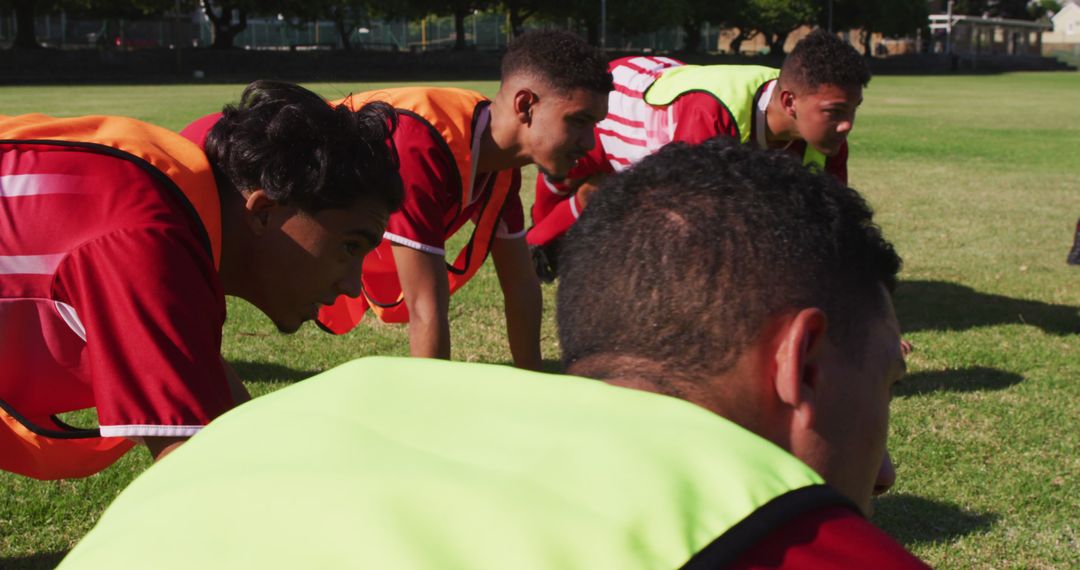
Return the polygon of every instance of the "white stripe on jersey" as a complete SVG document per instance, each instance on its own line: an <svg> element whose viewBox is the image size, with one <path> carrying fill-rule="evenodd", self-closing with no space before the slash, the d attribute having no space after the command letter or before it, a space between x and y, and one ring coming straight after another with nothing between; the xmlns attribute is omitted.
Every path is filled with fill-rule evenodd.
<svg viewBox="0 0 1080 570"><path fill-rule="evenodd" d="M75 193L77 188L81 188L90 182L87 177L79 175L57 174L11 174L7 175L0 175L0 196L5 198L63 193Z"/></svg>
<svg viewBox="0 0 1080 570"><path fill-rule="evenodd" d="M569 192L569 190L565 191L560 190L559 187L552 183L545 174L539 177L545 187L552 193L556 195L563 196L567 195Z"/></svg>
<svg viewBox="0 0 1080 570"><path fill-rule="evenodd" d="M628 144L617 138L606 134L600 133L599 138L605 152L609 158L609 162L616 171L620 171L628 166L626 162L633 163L647 156L653 152L648 146L641 146ZM623 160L616 160L618 158Z"/></svg>
<svg viewBox="0 0 1080 570"><path fill-rule="evenodd" d="M67 253L53 254L13 256L0 256L0 275L52 275Z"/></svg>
<svg viewBox="0 0 1080 570"><path fill-rule="evenodd" d="M383 235L383 238L388 241L423 252L439 256L445 256L445 249L434 247L406 237L386 231Z"/></svg>
<svg viewBox="0 0 1080 570"><path fill-rule="evenodd" d="M654 152L672 140L675 126L669 106L665 108L655 108L647 104L641 96L633 95L647 90L663 70L682 65L679 61L668 58L636 57L616 66L611 71L617 89L610 92L608 117L597 124L599 139L612 167L618 171ZM625 140L639 141L645 144L634 144Z"/></svg>
<svg viewBox="0 0 1080 570"><path fill-rule="evenodd" d="M103 425L99 427L101 437L190 437L199 432L205 426L197 425L158 425L133 424L129 425Z"/></svg>
<svg viewBox="0 0 1080 570"><path fill-rule="evenodd" d="M74 307L65 303L58 301L54 301L54 305L58 313L73 332L85 342L86 340L86 330Z"/></svg>

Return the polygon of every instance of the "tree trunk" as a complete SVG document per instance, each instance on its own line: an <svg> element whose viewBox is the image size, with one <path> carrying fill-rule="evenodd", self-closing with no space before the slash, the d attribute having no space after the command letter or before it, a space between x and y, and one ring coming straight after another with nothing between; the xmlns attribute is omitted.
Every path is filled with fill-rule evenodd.
<svg viewBox="0 0 1080 570"><path fill-rule="evenodd" d="M461 51L466 49L465 28L465 19L469 12L468 10L455 10L453 17L454 17L455 34L456 36L454 48L455 51Z"/></svg>
<svg viewBox="0 0 1080 570"><path fill-rule="evenodd" d="M41 48L36 39L34 0L16 0L15 4L16 34L11 48L32 49Z"/></svg>
<svg viewBox="0 0 1080 570"><path fill-rule="evenodd" d="M684 47L684 51L688 53L697 53L701 43L701 34L703 26L700 20L689 18L683 22L682 27L685 33Z"/></svg>
<svg viewBox="0 0 1080 570"><path fill-rule="evenodd" d="M212 23L213 37L212 49L233 49L235 37L246 29L247 17L246 11L240 9L238 22L233 23L232 16L233 10L230 4L226 3L220 4L220 15L215 14L211 0L203 0L204 11Z"/></svg>
<svg viewBox="0 0 1080 570"><path fill-rule="evenodd" d="M754 37L757 33L740 27L739 32L735 38L730 43L730 48L733 54L739 55L741 50L741 44L745 41Z"/></svg>
<svg viewBox="0 0 1080 570"><path fill-rule="evenodd" d="M768 37L768 43L770 50L770 55L784 55L784 45L790 32L781 32L783 33L771 34Z"/></svg>
<svg viewBox="0 0 1080 570"><path fill-rule="evenodd" d="M516 5L510 5L508 8L508 12L512 35L515 39L524 33L523 27L525 19L531 14L525 13Z"/></svg>
<svg viewBox="0 0 1080 570"><path fill-rule="evenodd" d="M599 46L600 42L600 36L599 23L595 20L591 18L585 18L582 23L583 23L586 29L587 39L589 45L595 46Z"/></svg>
<svg viewBox="0 0 1080 570"><path fill-rule="evenodd" d="M333 14L335 26L342 44L342 50L351 51L351 44L350 40L352 32L352 27L345 16L345 8L338 6L333 9Z"/></svg>

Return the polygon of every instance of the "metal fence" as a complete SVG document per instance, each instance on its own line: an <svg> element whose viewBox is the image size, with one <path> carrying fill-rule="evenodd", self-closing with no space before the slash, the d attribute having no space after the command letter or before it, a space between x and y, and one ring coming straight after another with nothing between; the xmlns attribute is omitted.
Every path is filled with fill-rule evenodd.
<svg viewBox="0 0 1080 570"><path fill-rule="evenodd" d="M39 15L35 23L38 42L47 47L66 49L96 48L103 49L124 49L190 47L209 46L213 41L211 24L201 11L157 19L126 20L120 19L81 19L69 17L65 12ZM419 20L373 20L350 30L350 44L362 49L397 51L421 51L453 48L456 40L453 17L430 16ZM343 46L334 22L296 22L277 15L259 16L248 17L247 28L235 38L234 45L242 49L270 50L289 49L334 49ZM505 47L510 37L510 26L505 12L473 12L464 22L466 47L483 50L497 50ZM683 32L676 27L650 33L626 36L609 29L606 46L613 49L668 51L683 48ZM10 45L15 33L14 13L0 13L0 47ZM526 29L549 28L571 29L584 35L585 31L571 21L530 22ZM715 50L720 29L706 27L704 31L706 50Z"/></svg>

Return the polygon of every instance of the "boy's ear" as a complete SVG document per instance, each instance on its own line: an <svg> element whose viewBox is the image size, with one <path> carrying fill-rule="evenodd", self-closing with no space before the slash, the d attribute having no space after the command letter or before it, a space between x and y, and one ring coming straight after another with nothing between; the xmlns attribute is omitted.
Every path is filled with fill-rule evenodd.
<svg viewBox="0 0 1080 570"><path fill-rule="evenodd" d="M513 108L516 116L521 123L531 125L533 112L533 108L538 100L538 96L531 90L527 88L521 88L514 94L513 101Z"/></svg>
<svg viewBox="0 0 1080 570"><path fill-rule="evenodd" d="M797 97L794 92L784 89L786 90L781 90L780 97L781 108L783 109L784 113L793 119L797 118L795 103Z"/></svg>
<svg viewBox="0 0 1080 570"><path fill-rule="evenodd" d="M260 236L265 234L269 227L270 221L270 215L280 204L268 196L264 190L260 189L257 189L243 192L244 202L244 209L245 219L253 233Z"/></svg>
<svg viewBox="0 0 1080 570"><path fill-rule="evenodd" d="M777 333L780 337L773 355L775 375L773 382L779 401L790 409L795 420L801 427L809 427L815 424L816 399L821 379L821 361L827 330L827 318L819 308L809 308L798 311Z"/></svg>

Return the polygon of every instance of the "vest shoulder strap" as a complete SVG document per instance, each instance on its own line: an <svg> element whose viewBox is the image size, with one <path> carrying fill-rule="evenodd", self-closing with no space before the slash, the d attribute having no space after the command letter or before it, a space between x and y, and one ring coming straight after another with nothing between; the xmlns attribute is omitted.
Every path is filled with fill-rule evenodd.
<svg viewBox="0 0 1080 570"><path fill-rule="evenodd" d="M74 118L55 118L39 114L11 117L0 116L0 141L51 144L67 144L107 151L138 164L152 174L159 173L167 185L174 187L192 208L206 235L204 236L216 266L220 263L221 241L221 213L218 192L211 167L203 151L195 144L183 137L166 129L129 118L112 116L89 116Z"/></svg>
<svg viewBox="0 0 1080 570"><path fill-rule="evenodd" d="M746 143L752 135L750 126L753 118L753 107L755 96L763 85L779 76L779 69L760 66L728 65L685 65L665 70L644 93L644 98L647 103L654 106L662 106L670 104L683 94L696 91L712 94L725 107L735 120L739 133L739 142Z"/></svg>
<svg viewBox="0 0 1080 570"><path fill-rule="evenodd" d="M488 103L488 99L475 91L453 88L408 87L377 90L360 93L330 103L334 105L344 104L355 111L372 100L386 102L395 108L423 119L446 144L456 166L461 183L462 203L467 203L471 190L472 158L472 145L476 120L480 106Z"/></svg>

